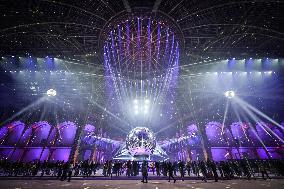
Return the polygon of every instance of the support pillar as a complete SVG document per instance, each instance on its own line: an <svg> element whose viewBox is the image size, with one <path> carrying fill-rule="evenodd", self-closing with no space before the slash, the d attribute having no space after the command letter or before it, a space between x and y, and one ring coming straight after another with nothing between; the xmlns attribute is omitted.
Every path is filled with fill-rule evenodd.
<svg viewBox="0 0 284 189"><path fill-rule="evenodd" d="M83 131L83 127L82 126L78 126L75 137L74 138L74 142L71 148L71 150L69 156L68 161L71 162L75 163L74 160L77 159L77 158L80 154L79 155L80 150L81 138L83 136L81 136L83 132L81 131ZM77 150L77 155L76 153ZM76 158L75 155L77 156Z"/></svg>
<svg viewBox="0 0 284 189"><path fill-rule="evenodd" d="M201 137L201 146L203 153L204 160L205 160L209 159L207 158L212 159L211 147L210 146L208 142L207 136L205 130L200 128L200 127L201 126L197 125L199 132L201 136L200 139Z"/></svg>

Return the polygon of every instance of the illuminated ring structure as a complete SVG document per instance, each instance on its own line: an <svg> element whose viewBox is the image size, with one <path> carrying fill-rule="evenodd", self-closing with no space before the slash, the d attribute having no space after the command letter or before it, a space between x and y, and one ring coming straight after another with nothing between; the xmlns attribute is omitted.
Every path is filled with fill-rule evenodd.
<svg viewBox="0 0 284 189"><path fill-rule="evenodd" d="M141 79L151 76L157 76L166 73L165 70L178 66L180 54L180 50L183 45L183 38L179 28L177 26L171 19L164 14L158 13L137 12L132 14L126 13L115 16L103 29L100 36L100 48L103 49L103 55L105 67L118 77L125 76L139 77Z"/></svg>
<svg viewBox="0 0 284 189"><path fill-rule="evenodd" d="M145 155L147 156L153 154L154 151L156 147L156 140L153 132L149 129L145 127L136 127L130 131L126 138L126 148L130 153L133 156Z"/></svg>

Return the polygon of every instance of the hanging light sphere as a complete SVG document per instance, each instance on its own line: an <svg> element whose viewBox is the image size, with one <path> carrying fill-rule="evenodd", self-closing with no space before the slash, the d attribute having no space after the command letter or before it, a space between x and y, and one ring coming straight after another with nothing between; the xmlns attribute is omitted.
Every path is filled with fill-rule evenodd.
<svg viewBox="0 0 284 189"><path fill-rule="evenodd" d="M224 95L228 98L230 99L235 97L235 92L233 91L226 91Z"/></svg>
<svg viewBox="0 0 284 189"><path fill-rule="evenodd" d="M121 14L113 18L103 29L101 33L99 42L101 47L103 50L103 57L105 65L113 73L120 74L120 76L130 76L141 77L140 75L134 74L143 72L146 77L148 73L157 76L163 74L170 68L178 66L180 51L182 49L184 41L181 30L176 23L165 15L156 13L153 15L151 11L145 10L142 17L140 11L137 12Z"/></svg>
<svg viewBox="0 0 284 189"><path fill-rule="evenodd" d="M151 155L156 147L156 140L153 132L149 129L145 127L137 127L133 129L132 129L127 136L126 141L126 149L128 149L131 154L131 155L135 156L144 155Z"/></svg>
<svg viewBox="0 0 284 189"><path fill-rule="evenodd" d="M52 89L48 89L50 90L47 90L46 95L49 96L53 96L53 97L57 95L57 94L56 90Z"/></svg>

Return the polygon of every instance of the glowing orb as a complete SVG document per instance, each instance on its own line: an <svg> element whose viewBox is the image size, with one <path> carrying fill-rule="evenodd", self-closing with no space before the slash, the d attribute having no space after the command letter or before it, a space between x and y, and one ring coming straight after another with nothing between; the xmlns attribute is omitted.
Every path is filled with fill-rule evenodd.
<svg viewBox="0 0 284 189"><path fill-rule="evenodd" d="M225 95L227 98L231 98L235 97L235 92L233 91L227 91L226 90Z"/></svg>
<svg viewBox="0 0 284 189"><path fill-rule="evenodd" d="M151 155L156 147L156 142L154 134L152 131L145 127L137 127L133 129L132 129L127 136L126 141L126 148L130 153L132 156L143 155Z"/></svg>
<svg viewBox="0 0 284 189"><path fill-rule="evenodd" d="M47 90L46 94L48 95L46 96L56 96L57 93L56 90L52 89L48 89L50 90Z"/></svg>

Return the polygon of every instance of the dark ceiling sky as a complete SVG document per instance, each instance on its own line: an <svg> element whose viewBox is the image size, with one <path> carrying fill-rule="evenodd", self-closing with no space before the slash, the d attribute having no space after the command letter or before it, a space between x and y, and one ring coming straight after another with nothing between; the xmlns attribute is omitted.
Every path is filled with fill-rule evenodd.
<svg viewBox="0 0 284 189"><path fill-rule="evenodd" d="M161 12L171 17L181 29L184 37L185 47L182 52L184 63L188 57L194 60L201 60L208 56L212 57L265 56L271 57L276 56L283 56L283 43L284 35L283 31L280 27L283 22L283 18L280 14L284 7L283 1L267 0L241 1L213 0L195 0L191 1L183 0L139 0L120 0L116 1L98 0L88 0L83 1L71 0L56 1L46 0L2 0L0 3L0 36L1 40L0 49L0 54L5 55L21 55L25 53L29 53L40 56L51 55L84 55L88 54L95 57L98 56L101 51L98 44L101 31L106 23L113 17L122 12L128 12L133 13L139 7L146 7L153 15L157 12Z"/></svg>

